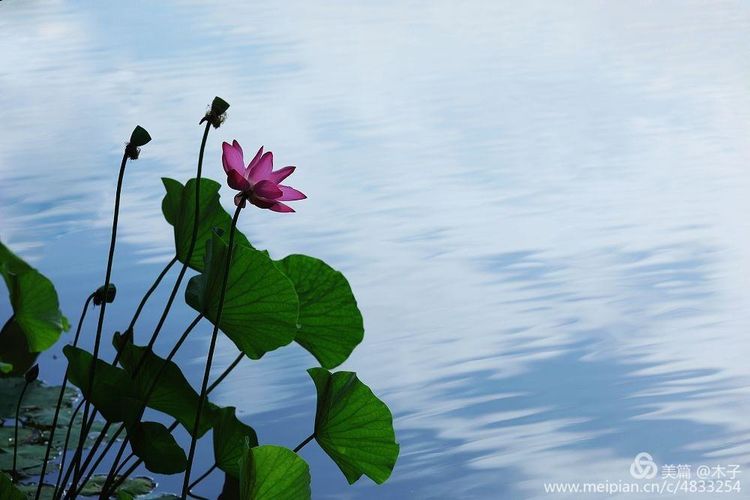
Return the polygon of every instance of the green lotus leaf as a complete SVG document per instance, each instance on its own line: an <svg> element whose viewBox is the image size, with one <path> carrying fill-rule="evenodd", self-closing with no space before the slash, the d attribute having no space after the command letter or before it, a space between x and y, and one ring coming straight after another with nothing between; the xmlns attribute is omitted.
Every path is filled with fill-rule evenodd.
<svg viewBox="0 0 750 500"><path fill-rule="evenodd" d="M277 262L282 271L293 283L299 298L300 306L297 332L295 341L315 356L324 368L331 369L343 363L362 340L364 335L363 319L350 286L343 274L329 266L321 260L304 255L291 255Z"/></svg>
<svg viewBox="0 0 750 500"><path fill-rule="evenodd" d="M236 416L234 406L216 410L213 434L213 443L215 462L219 468L234 478L239 479L239 465L244 453L246 440L251 448L258 445L257 436L253 428L241 422Z"/></svg>
<svg viewBox="0 0 750 500"><path fill-rule="evenodd" d="M240 469L240 500L247 500L288 499L303 500L311 498L310 477L309 468L306 462L295 453L287 448L269 445L252 447L246 446Z"/></svg>
<svg viewBox="0 0 750 500"><path fill-rule="evenodd" d="M223 310L219 327L235 344L240 350L252 359L258 359L266 353L292 342L296 334L298 311L298 299L293 284L276 266L266 253L237 243L233 252ZM227 245L221 237L215 234L207 244L205 268L203 273L192 278L188 283L185 296L187 304L202 313L213 323L216 319L227 254Z"/></svg>
<svg viewBox="0 0 750 500"><path fill-rule="evenodd" d="M363 473L379 484L387 480L391 473L399 454L399 446L395 440L392 415L387 406L373 394L369 387L362 383L353 372L341 372L331 373L321 367L307 370L315 384L318 398L314 434L316 441L341 469L350 484L355 483Z"/></svg>
<svg viewBox="0 0 750 500"><path fill-rule="evenodd" d="M36 494L37 484L30 483L28 484L18 484L17 486L19 491L21 491L24 495L23 499L34 499ZM41 489L39 499L42 500L54 500L55 487L53 484L43 483ZM6 497L0 496L1 499Z"/></svg>
<svg viewBox="0 0 750 500"><path fill-rule="evenodd" d="M136 376L132 379L140 399L144 401L152 386L154 387L148 400L149 407L167 414L178 420L188 432L192 432L199 399L199 395L191 386L177 364L171 361L165 363L165 359L160 357L145 347L135 345L131 342L124 342L121 334L114 334L113 343L120 351L120 363L128 374L132 373L138 365L142 356L146 356ZM199 438L212 426L212 412L214 407L210 404L205 404L203 408L200 421ZM158 382L154 383L158 376Z"/></svg>
<svg viewBox="0 0 750 500"><path fill-rule="evenodd" d="M12 322L20 329L26 340L26 347L29 353L37 353L45 350L55 343L62 332L68 330L70 326L66 317L61 313L57 294L51 281L14 254L0 242L0 272L7 286L13 311ZM8 343L5 338L6 328L0 334L0 360L14 365L17 370L21 369L16 362L8 357L4 349Z"/></svg>
<svg viewBox="0 0 750 500"><path fill-rule="evenodd" d="M28 385L19 413L21 426L19 430L19 456L20 472L22 476L32 475L40 472L50 435L55 409L61 387L50 387L36 381ZM6 426L0 426L0 469L12 470L12 456L14 441L14 429L12 422L15 417L15 408L18 397L25 383L23 378L0 378L0 421L6 421ZM68 425L73 414L73 403L78 396L78 392L70 386L63 396L52 445L52 457L56 456L63 448ZM78 443L82 421L82 412L78 412L74 423L69 445L74 446ZM87 440L88 444L92 444L102 427L101 422L95 421ZM56 468L55 462L50 462L47 468L48 472Z"/></svg>
<svg viewBox="0 0 750 500"><path fill-rule="evenodd" d="M128 430L128 435L134 454L142 459L147 469L151 472L165 474L174 474L184 471L187 465L187 458L183 449L179 446L167 427L159 422L140 422Z"/></svg>
<svg viewBox="0 0 750 500"><path fill-rule="evenodd" d="M151 493L157 486L153 479L146 477L134 477L126 479L118 488L117 492L124 492L134 497ZM106 475L94 475L84 486L81 491L81 496L96 496L100 495L104 486L106 479Z"/></svg>
<svg viewBox="0 0 750 500"><path fill-rule="evenodd" d="M7 500L26 500L27 496L14 485L11 479L5 473L0 473L0 499Z"/></svg>
<svg viewBox="0 0 750 500"><path fill-rule="evenodd" d="M96 367L93 388L89 388L90 371L93 358L91 354L79 348L68 345L62 350L68 361L68 371L69 381L80 389L83 394L106 419L111 422L123 422L129 425L135 424L139 417L138 412L140 405L140 399L137 390L128 373L121 368L112 365L100 359L96 359Z"/></svg>
<svg viewBox="0 0 750 500"><path fill-rule="evenodd" d="M196 179L190 179L184 187L179 181L168 178L162 178L167 193L162 202L162 211L168 223L173 226L177 258L182 262L186 261L193 233L195 216L195 187ZM200 193L199 198L200 212L196 243L189 263L190 267L200 272L204 269L205 252L207 242L211 240L214 228L227 233L231 225L231 216L224 210L219 201L219 194L220 184L210 179L202 178L200 184ZM238 232L234 240L248 247L250 244L242 233Z"/></svg>

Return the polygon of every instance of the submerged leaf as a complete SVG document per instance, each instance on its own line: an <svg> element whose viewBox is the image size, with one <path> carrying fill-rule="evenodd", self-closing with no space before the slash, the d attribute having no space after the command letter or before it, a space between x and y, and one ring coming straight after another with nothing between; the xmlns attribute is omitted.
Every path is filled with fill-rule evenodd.
<svg viewBox="0 0 750 500"><path fill-rule="evenodd" d="M333 269L321 260L304 255L290 255L277 263L286 276L293 282L300 301L298 328L295 340L316 357L324 368L334 368L346 360L356 346L362 341L364 334L363 320L350 286L343 274Z"/></svg>
<svg viewBox="0 0 750 500"><path fill-rule="evenodd" d="M236 244L233 252L223 310L219 327L235 344L240 350L252 359L258 359L268 352L288 344L294 340L298 313L298 299L292 283L275 265L266 252L259 251L241 244ZM215 233L207 245L205 270L202 275L194 276L188 283L185 295L186 302L213 322L217 318L218 303L224 274L228 245Z"/></svg>
<svg viewBox="0 0 750 500"><path fill-rule="evenodd" d="M247 447L241 464L240 479L240 500L288 499L303 500L311 498L310 479L309 467L305 461L292 451L283 447L267 445L252 448Z"/></svg>
<svg viewBox="0 0 750 500"><path fill-rule="evenodd" d="M162 211L168 223L173 226L176 252L177 258L185 264L193 233L195 216L195 179L190 179L184 187L179 181L168 178L162 178L163 182L167 192L162 202ZM220 184L210 179L202 178L200 184L200 193L199 198L200 212L196 243L189 263L190 267L200 272L204 269L204 255L207 243L211 238L215 227L224 232L228 232L231 225L231 216L224 210L219 201L219 194ZM246 246L251 246L245 237L239 230L234 240Z"/></svg>
<svg viewBox="0 0 750 500"><path fill-rule="evenodd" d="M341 372L331 373L321 367L307 370L315 384L318 398L314 433L316 441L337 464L346 477L350 484L358 480L363 473L379 484L388 479L398 457L399 447L395 440L392 415L387 406L373 394L371 390L357 378L354 372Z"/></svg>

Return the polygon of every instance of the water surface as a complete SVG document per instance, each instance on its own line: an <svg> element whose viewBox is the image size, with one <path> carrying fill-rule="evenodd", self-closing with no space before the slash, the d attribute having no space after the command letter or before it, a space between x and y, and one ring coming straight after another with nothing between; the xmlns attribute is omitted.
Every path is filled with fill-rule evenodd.
<svg viewBox="0 0 750 500"><path fill-rule="evenodd" d="M255 244L278 257L297 252L316 255L347 274L366 319L366 340L342 368L354 370L392 408L402 453L391 480L378 488L365 478L352 487L314 444L301 453L311 465L314 498L569 498L544 494L545 481L629 481L628 467L637 453L646 450L660 463L725 463L750 465L750 344L746 339L750 318L749 152L750 8L733 2L330 2L131 2L111 3L6 0L0 8L0 238L56 281L66 315L77 318L83 298L103 280L115 177L122 145L135 124L146 126L154 138L127 173L114 280L119 290L116 306L108 309L107 332L123 328L143 291L172 254L171 229L159 214L163 175L185 180L193 174L201 130L197 122L215 94L231 102L228 121L209 138L206 174L221 181L220 141L236 138L249 150L262 144L274 151L278 163L298 165L293 184L309 195L294 215L249 211L240 226ZM314 389L305 372L315 360L299 348L291 347L242 364L216 397L217 403L239 406L241 418L255 427L262 442L293 446L308 435L314 418ZM211 331L205 322L180 353L180 362L197 386ZM194 316L183 304L168 321L161 353ZM154 297L135 335L149 336L167 293ZM233 344L221 342L215 363L220 370L237 355ZM53 381L64 365L49 353L41 376ZM165 490L177 490L180 478L159 478ZM221 484L218 474L205 484L207 497ZM210 442L206 445L198 473L210 465ZM221 190L227 207L232 192Z"/></svg>

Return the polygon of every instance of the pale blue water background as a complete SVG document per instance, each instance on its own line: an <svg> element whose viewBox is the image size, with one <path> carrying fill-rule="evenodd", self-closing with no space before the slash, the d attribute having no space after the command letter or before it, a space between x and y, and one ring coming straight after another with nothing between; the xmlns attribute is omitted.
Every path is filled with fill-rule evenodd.
<svg viewBox="0 0 750 500"><path fill-rule="evenodd" d="M294 215L249 211L240 224L252 241L279 257L297 251L321 257L347 274L366 318L366 339L343 368L355 370L393 410L402 453L390 482L378 488L366 479L349 488L333 463L313 444L301 453L311 464L314 498L474 499L579 498L544 494L545 481L632 481L627 470L636 453L646 450L660 464L740 464L750 475L750 341L750 172L750 5L740 2L435 2L81 2L4 0L0 8L0 238L56 281L66 315L75 320L84 297L103 280L115 177L123 143L136 123L145 126L155 139L128 169L114 279L120 293L107 319L107 332L123 328L140 296L171 253L172 232L160 215L161 175L184 180L193 174L201 128L196 123L215 94L232 103L226 125L210 135L206 175L222 181L219 142L236 138L249 150L262 144L274 151L278 165L297 164L292 184L308 194ZM314 418L314 389L305 372L315 360L295 346L241 365L215 400L240 407L242 419L255 427L262 442L293 446L308 435ZM180 361L197 386L208 344L209 324L204 323L181 352ZM170 319L165 337L178 335L194 314L182 304ZM135 335L146 338L166 294L153 299ZM221 370L237 353L229 342L221 342L215 366ZM41 377L54 381L64 365L46 355ZM213 498L221 480L216 474L201 492ZM166 491L177 489L180 477L159 479ZM194 470L202 473L210 459L208 439L203 460Z"/></svg>

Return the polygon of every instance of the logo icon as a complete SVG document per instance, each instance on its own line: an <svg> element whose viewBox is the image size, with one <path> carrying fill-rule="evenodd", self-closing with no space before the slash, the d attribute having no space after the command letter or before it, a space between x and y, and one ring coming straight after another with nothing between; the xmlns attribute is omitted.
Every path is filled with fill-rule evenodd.
<svg viewBox="0 0 750 500"><path fill-rule="evenodd" d="M657 474L658 468L651 455L646 452L641 452L636 455L630 466L630 473L633 478L638 479L653 479Z"/></svg>

